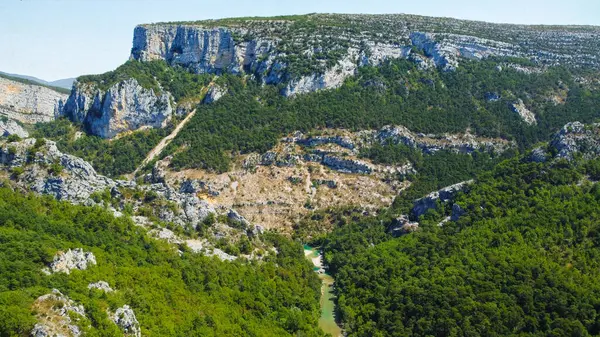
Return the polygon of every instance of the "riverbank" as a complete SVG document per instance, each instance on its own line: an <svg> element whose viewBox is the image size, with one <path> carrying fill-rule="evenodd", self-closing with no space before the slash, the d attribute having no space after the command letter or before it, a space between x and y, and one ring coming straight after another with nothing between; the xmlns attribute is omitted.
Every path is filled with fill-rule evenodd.
<svg viewBox="0 0 600 337"><path fill-rule="evenodd" d="M319 320L319 325L324 332L330 334L334 337L343 337L342 331L336 322L335 317L335 296L333 292L334 280L331 276L326 273L323 266L322 256L318 249L305 245L304 248L305 257L310 260L313 264L315 272L318 273L322 283L320 304L321 310L321 316Z"/></svg>

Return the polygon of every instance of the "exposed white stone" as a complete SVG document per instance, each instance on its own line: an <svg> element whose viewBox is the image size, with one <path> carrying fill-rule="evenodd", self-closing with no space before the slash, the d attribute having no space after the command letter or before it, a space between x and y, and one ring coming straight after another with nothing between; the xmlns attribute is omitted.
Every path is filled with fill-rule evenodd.
<svg viewBox="0 0 600 337"><path fill-rule="evenodd" d="M535 114L529 110L521 99L517 99L519 100L517 102L512 104L511 107L514 112L518 113L521 118L528 124L530 125L537 124L537 122Z"/></svg>
<svg viewBox="0 0 600 337"><path fill-rule="evenodd" d="M97 289L107 293L113 292L114 290L110 287L108 283L104 281L99 281L95 283L91 283L88 285L88 289Z"/></svg>
<svg viewBox="0 0 600 337"><path fill-rule="evenodd" d="M16 135L20 137L21 138L25 138L29 137L29 133L22 127L16 122L13 120L9 120L5 122L4 122L0 120L0 136L5 136Z"/></svg>
<svg viewBox="0 0 600 337"><path fill-rule="evenodd" d="M60 252L55 256L53 261L49 267L51 272L56 273L62 272L68 274L73 270L86 270L89 266L96 265L96 260L94 254L90 252L84 252L82 248L78 248L73 250L70 249L66 252Z"/></svg>
<svg viewBox="0 0 600 337"><path fill-rule="evenodd" d="M63 336L78 337L82 335L80 328L73 321L72 317L76 317L85 318L85 311L83 306L76 304L66 296L55 288L52 293L39 297L35 302L33 306L37 313L37 318L38 322L29 334L33 337L58 337ZM48 304L52 305L48 308Z"/></svg>
<svg viewBox="0 0 600 337"><path fill-rule="evenodd" d="M172 116L171 95L165 91L158 96L153 90L144 88L138 84L137 80L131 78L115 84L105 92L96 89L93 85L76 83L71 94L66 103L63 113L74 122L82 122L92 134L105 138L112 138L123 132L137 130L143 127L161 128L165 126Z"/></svg>
<svg viewBox="0 0 600 337"><path fill-rule="evenodd" d="M4 116L26 124L32 124L40 122L48 122L54 120L59 114L68 95L56 91L42 86L21 83L0 77L0 116Z"/></svg>
<svg viewBox="0 0 600 337"><path fill-rule="evenodd" d="M125 336L141 337L141 331L139 323L136 317L134 312L127 304L122 307L117 309L114 314L109 314L114 323L123 331Z"/></svg>

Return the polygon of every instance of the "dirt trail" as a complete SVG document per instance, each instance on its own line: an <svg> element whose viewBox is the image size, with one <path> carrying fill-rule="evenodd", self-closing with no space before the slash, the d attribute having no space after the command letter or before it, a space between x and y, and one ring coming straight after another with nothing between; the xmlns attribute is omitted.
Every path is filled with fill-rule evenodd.
<svg viewBox="0 0 600 337"><path fill-rule="evenodd" d="M164 149L178 134L181 130L191 119L195 114L197 110L194 110L188 114L183 121L180 122L172 132L171 134L161 140L158 145L149 152L147 156L135 171L131 174L134 178L140 170L150 162L160 155Z"/></svg>

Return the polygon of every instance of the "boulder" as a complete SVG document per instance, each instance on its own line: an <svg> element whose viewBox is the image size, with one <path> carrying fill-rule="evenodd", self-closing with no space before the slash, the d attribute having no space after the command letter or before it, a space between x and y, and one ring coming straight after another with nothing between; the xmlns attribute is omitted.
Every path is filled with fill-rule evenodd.
<svg viewBox="0 0 600 337"><path fill-rule="evenodd" d="M419 222L412 222L407 215L402 215L393 221L391 227L387 230L395 237L397 237L406 234L411 233L418 230L419 226Z"/></svg>
<svg viewBox="0 0 600 337"><path fill-rule="evenodd" d="M60 252L56 254L53 261L49 267L51 272L56 273L60 272L68 274L73 270L86 270L89 266L96 265L96 260L94 254L90 252L86 252L79 248L71 250L70 248L67 252Z"/></svg>
<svg viewBox="0 0 600 337"><path fill-rule="evenodd" d="M110 315L111 319L123 332L125 336L141 337L141 331L139 323L136 317L134 312L127 304L122 307L117 309L114 314Z"/></svg>
<svg viewBox="0 0 600 337"><path fill-rule="evenodd" d="M0 137L2 136L6 137L11 135L15 135L21 138L25 138L29 137L29 133L21 126L16 122L13 120L8 120L5 122L0 120Z"/></svg>
<svg viewBox="0 0 600 337"><path fill-rule="evenodd" d="M88 289L96 289L102 291L106 293L109 293L114 291L109 285L107 282L103 281L99 281L95 283L91 283L88 285Z"/></svg>
<svg viewBox="0 0 600 337"><path fill-rule="evenodd" d="M419 199L414 202L414 206L412 211L414 216L418 218L420 216L425 214L428 210L437 208L437 201L446 202L451 200L455 197L457 193L462 191L469 185L473 183L473 180L463 182L449 186L438 191L430 193L430 194L423 198Z"/></svg>
<svg viewBox="0 0 600 337"><path fill-rule="evenodd" d="M34 302L33 309L37 314L37 322L30 333L31 337L50 337L65 336L78 337L82 335L82 331L73 320L79 318L85 318L85 311L83 306L75 304L73 301L56 289L53 289L52 293L41 296Z"/></svg>

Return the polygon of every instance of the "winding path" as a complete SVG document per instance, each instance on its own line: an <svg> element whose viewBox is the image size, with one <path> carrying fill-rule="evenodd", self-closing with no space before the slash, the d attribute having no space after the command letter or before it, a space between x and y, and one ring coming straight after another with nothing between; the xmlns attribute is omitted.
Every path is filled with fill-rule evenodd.
<svg viewBox="0 0 600 337"><path fill-rule="evenodd" d="M180 122L172 132L172 133L167 136L160 141L158 145L149 152L147 156L138 167L132 174L134 178L140 170L150 162L160 155L166 146L170 144L170 143L178 134L182 129L191 119L195 114L197 110L194 110L188 114L183 121Z"/></svg>

